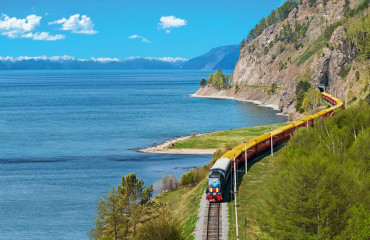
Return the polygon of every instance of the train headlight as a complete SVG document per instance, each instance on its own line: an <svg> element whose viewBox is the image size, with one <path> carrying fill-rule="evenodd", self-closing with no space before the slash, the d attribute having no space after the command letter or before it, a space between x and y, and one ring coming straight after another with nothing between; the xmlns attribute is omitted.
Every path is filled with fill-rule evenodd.
<svg viewBox="0 0 370 240"><path fill-rule="evenodd" d="M209 189L209 190L211 193L213 189L212 188L211 186Z"/></svg>
<svg viewBox="0 0 370 240"><path fill-rule="evenodd" d="M219 188L216 188L216 192L219 192Z"/></svg>

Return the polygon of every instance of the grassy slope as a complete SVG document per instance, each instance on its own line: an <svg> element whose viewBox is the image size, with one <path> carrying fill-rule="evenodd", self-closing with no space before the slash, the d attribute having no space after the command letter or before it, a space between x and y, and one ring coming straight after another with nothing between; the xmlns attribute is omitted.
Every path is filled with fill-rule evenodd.
<svg viewBox="0 0 370 240"><path fill-rule="evenodd" d="M246 136L248 140L268 132L271 128L275 129L285 125L288 123L282 123L280 124L270 125L254 127L248 127L237 129L227 130L223 131L219 131L202 135L196 136L183 141L176 142L172 148L197 148L201 149L214 148L222 148L226 143L230 143L233 145L235 145L243 142Z"/></svg>
<svg viewBox="0 0 370 240"><path fill-rule="evenodd" d="M167 192L161 195L156 197L156 201L166 204L173 215L178 217L183 228L187 239L194 239L193 232L195 228L200 201L203 192L206 186L206 179L205 179L195 187L191 189L186 188L182 188ZM260 135L270 130L271 127L275 129L279 127L288 124L286 123L281 124L269 125L265 126L251 127L221 131L212 133L209 133L176 143L174 147L177 148L220 148L224 146L224 144L232 142L239 145L245 138L250 139ZM256 163L253 167L254 170L260 168L260 163ZM252 171L249 175L253 175Z"/></svg>
<svg viewBox="0 0 370 240"><path fill-rule="evenodd" d="M197 219L197 215L200 203L201 197L206 187L206 178L198 184L198 185L191 189L186 188L182 188L167 192L157 197L156 196L156 201L166 204L173 215L173 216L177 216L183 228L186 239L194 239L194 236L192 234L194 231Z"/></svg>
<svg viewBox="0 0 370 240"><path fill-rule="evenodd" d="M242 239L258 239L257 237L258 229L253 215L254 209L255 211L257 201L259 201L271 178L272 174L275 170L275 162L276 156L280 153L276 152L278 153L274 153L274 158L269 155L264 157L259 161L249 168L247 175L241 174L238 181L240 185L238 190L238 194L237 201L238 206L239 238ZM228 203L229 209L229 222L230 226L229 231L229 239L235 239L235 210L234 201ZM247 232L247 237L244 236ZM245 223L245 218L246 220L246 226Z"/></svg>

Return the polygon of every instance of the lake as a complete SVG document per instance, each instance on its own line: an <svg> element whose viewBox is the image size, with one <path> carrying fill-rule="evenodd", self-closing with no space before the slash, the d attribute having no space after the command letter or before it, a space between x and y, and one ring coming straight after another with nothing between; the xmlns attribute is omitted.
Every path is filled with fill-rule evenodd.
<svg viewBox="0 0 370 240"><path fill-rule="evenodd" d="M87 232L92 226L98 198L113 186L119 184L121 176L134 171L148 185L155 183L166 173L175 173L178 177L192 167L202 165L212 158L208 155L173 155L137 153L133 149L146 147L176 137L227 129L286 122L284 117L276 115L276 111L249 103L215 99L195 98L187 96L198 90L200 79L209 77L210 71L153 70L81 71L66 71L0 71L0 239L88 239Z"/></svg>

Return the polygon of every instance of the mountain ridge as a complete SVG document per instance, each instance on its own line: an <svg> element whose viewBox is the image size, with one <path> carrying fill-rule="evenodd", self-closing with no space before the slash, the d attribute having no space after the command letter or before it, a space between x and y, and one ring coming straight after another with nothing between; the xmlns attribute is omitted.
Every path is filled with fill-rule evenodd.
<svg viewBox="0 0 370 240"><path fill-rule="evenodd" d="M239 50L237 45L229 45L212 49L204 55L191 59L167 57L158 58L154 57L131 57L123 59L113 58L99 58L79 59L68 55L62 56L56 56L48 57L44 56L32 57L25 56L15 57L0 57L0 70L20 70L24 69L33 70L52 70L75 69L173 69L196 70L211 70L218 69L229 70L234 69L236 63L239 56Z"/></svg>

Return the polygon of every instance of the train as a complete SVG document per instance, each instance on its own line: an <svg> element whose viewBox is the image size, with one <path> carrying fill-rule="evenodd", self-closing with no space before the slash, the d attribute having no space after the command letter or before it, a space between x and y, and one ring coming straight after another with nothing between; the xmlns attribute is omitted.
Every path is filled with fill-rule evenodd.
<svg viewBox="0 0 370 240"><path fill-rule="evenodd" d="M233 170L233 164L232 163L235 159L235 165L238 166L245 162L245 156L247 153L247 159L257 155L271 147L271 138L273 146L287 139L293 135L294 131L302 127L314 126L314 120L320 118L324 118L332 116L337 110L344 109L344 105L341 100L325 92L321 93L323 99L333 106L317 113L296 121L265 134L250 140L246 143L242 143L232 149L221 156L214 164L210 170L208 176L208 185L206 191L206 199L209 201L222 201L224 190Z"/></svg>
<svg viewBox="0 0 370 240"><path fill-rule="evenodd" d="M228 158L219 158L212 167L209 172L208 179L208 186L206 190L207 200L212 201L221 201L225 187L226 184L231 175L231 171L232 167L231 165L232 161Z"/></svg>

